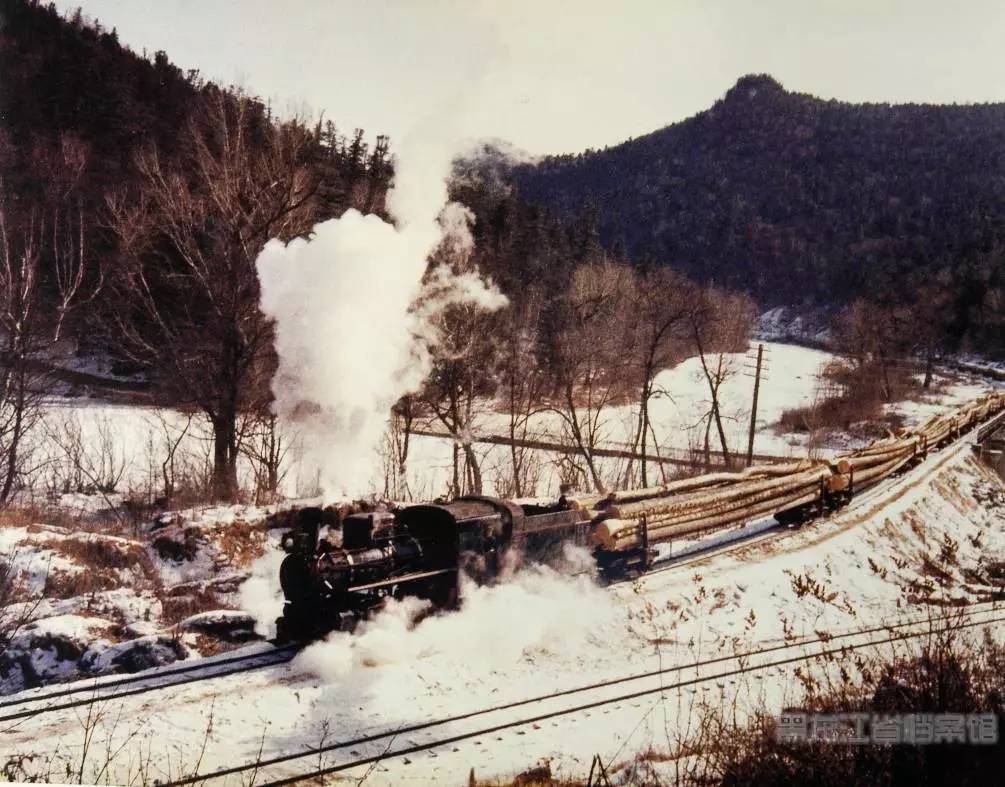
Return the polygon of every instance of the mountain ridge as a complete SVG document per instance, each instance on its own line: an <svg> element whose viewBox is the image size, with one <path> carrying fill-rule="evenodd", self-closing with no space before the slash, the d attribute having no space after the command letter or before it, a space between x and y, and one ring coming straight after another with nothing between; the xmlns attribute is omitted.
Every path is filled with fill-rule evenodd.
<svg viewBox="0 0 1005 787"><path fill-rule="evenodd" d="M707 111L604 150L547 158L535 165L515 166L511 173L523 197L565 217L596 211L602 243L642 265L667 264L693 276L750 292L767 306L851 300L864 294L893 302L921 281L941 276L965 297L954 303L957 340L974 333L967 313L986 307L986 296L999 293L1002 278L1001 247L1005 245L1005 103L956 105L918 104L856 104L787 91L772 76L744 75Z"/></svg>

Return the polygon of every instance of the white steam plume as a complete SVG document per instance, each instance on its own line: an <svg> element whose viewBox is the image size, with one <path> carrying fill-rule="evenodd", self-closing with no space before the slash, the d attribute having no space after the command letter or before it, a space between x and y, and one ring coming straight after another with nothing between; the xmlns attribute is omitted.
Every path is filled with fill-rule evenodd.
<svg viewBox="0 0 1005 787"><path fill-rule="evenodd" d="M263 311L276 321L276 348L280 362L273 384L276 413L283 422L298 422L305 437L306 459L319 467L322 490L327 499L366 493L376 475L379 444L386 428L389 409L404 394L415 391L427 376L430 364L429 347L436 341L430 317L449 303L467 302L498 309L506 300L474 273L455 274L442 265L422 284L429 256L443 243L453 256L470 250L469 213L463 206L449 204L446 179L452 156L451 146L441 140L412 136L396 154L394 182L386 203L395 224L350 209L341 218L318 224L309 240L297 239L286 245L271 240L257 259Z"/></svg>
<svg viewBox="0 0 1005 787"><path fill-rule="evenodd" d="M275 621L283 613L284 599L283 594L277 580L285 553L278 545L270 544L262 556L253 562L250 568L250 575L246 581L241 584L239 592L239 603L241 608L255 616L255 632L265 637L273 637L276 633Z"/></svg>
<svg viewBox="0 0 1005 787"><path fill-rule="evenodd" d="M569 657L602 640L622 636L618 608L611 594L596 585L592 577L566 575L536 563L519 569L502 584L482 587L464 578L461 610L419 618L428 608L428 603L412 597L389 601L387 607L372 619L364 622L354 634L333 632L326 640L307 647L297 658L297 665L331 682L370 668L410 665L429 659L448 672L473 667L480 673L512 667L533 653ZM396 686L389 686L390 694L398 694Z"/></svg>

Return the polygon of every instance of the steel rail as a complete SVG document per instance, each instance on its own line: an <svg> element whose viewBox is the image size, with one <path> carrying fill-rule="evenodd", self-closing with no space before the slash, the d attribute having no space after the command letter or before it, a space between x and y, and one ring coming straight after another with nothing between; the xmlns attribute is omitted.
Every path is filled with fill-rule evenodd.
<svg viewBox="0 0 1005 787"><path fill-rule="evenodd" d="M88 692L94 692L89 696L81 699L34 708L0 716L0 722L14 721L43 714L174 687L191 683L219 678L289 662L300 649L300 645L290 645L263 652L238 656L202 664L194 663L181 667L143 675L135 675L120 679L75 686L29 698L7 700L0 707L23 706L55 698ZM113 689L149 681L156 681L160 678L212 670L218 666L227 666L235 664L243 665L232 669L195 675L178 680L172 680L120 691ZM107 688L112 688L112 692L102 692ZM261 662L253 664L244 664L251 661Z"/></svg>

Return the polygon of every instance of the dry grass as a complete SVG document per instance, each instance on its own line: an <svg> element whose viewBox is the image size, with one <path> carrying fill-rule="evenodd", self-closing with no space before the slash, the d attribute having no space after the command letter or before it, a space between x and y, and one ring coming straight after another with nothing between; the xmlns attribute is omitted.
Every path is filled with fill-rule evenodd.
<svg viewBox="0 0 1005 787"><path fill-rule="evenodd" d="M266 542L266 530L262 524L251 524L238 520L230 523L200 524L166 528L158 532L151 545L162 559L177 562L194 560L199 552L208 549L212 551L218 568L244 569L264 553Z"/></svg>
<svg viewBox="0 0 1005 787"><path fill-rule="evenodd" d="M918 746L837 745L825 743L795 743L776 740L773 716L764 713L748 725L739 726L714 712L703 722L713 728L716 744L701 752L701 757L716 777L711 783L748 786L822 784L845 785L910 784L998 784L1003 746L977 746L957 744ZM862 683L849 683L809 693L804 711L820 713L1002 713L1005 690L1005 648L988 638L978 647L963 642L955 631L931 636L918 657L893 660L866 671Z"/></svg>
<svg viewBox="0 0 1005 787"><path fill-rule="evenodd" d="M56 556L72 563L78 570L51 569L47 575L43 591L44 597L64 599L91 594L120 587L124 584L159 586L159 576L145 549L139 542L84 533L67 533L34 525L28 525L29 537L19 542L17 548L39 548L51 551Z"/></svg>
<svg viewBox="0 0 1005 787"><path fill-rule="evenodd" d="M763 698L754 716L737 715L736 694L725 693L718 699L699 700L678 710L685 714L667 729L666 746L650 744L629 757L605 765L608 781L594 777L593 784L670 785L721 785L725 787L801 787L808 784L823 787L942 784L982 785L999 783L1005 740L995 745L941 744L925 746L841 745L832 743L780 740L776 734L775 714L799 709L808 713L923 714L1002 714L1005 709L1005 648L989 633L974 637L959 627L966 621L960 617L956 625L934 630L917 646L890 649L885 656L862 654L836 661L821 673L800 667L784 695L796 698L797 705L765 707ZM540 780L533 784L587 784L588 763L582 763L579 778L559 781ZM469 784L514 785L527 783L516 780L480 782L471 777Z"/></svg>
<svg viewBox="0 0 1005 787"><path fill-rule="evenodd" d="M195 589L184 593L168 594L161 598L162 610L161 618L166 626L172 626L187 618L200 613L219 609L224 605L220 598L214 591L206 589Z"/></svg>
<svg viewBox="0 0 1005 787"><path fill-rule="evenodd" d="M46 541L45 546L60 555L87 568L99 570L110 569L129 569L139 567L148 578L152 578L156 573L153 565L141 543L97 537L92 537L82 534L73 534L65 538Z"/></svg>
<svg viewBox="0 0 1005 787"><path fill-rule="evenodd" d="M232 568L245 568L262 555L266 544L266 534L264 528L259 525L253 525L239 520L229 524L217 526L213 535L213 539L219 551L219 555L226 565Z"/></svg>
<svg viewBox="0 0 1005 787"><path fill-rule="evenodd" d="M524 772L511 779L493 779L481 780L476 778L475 769L472 769L467 783L469 787L581 787L587 784L586 780L559 778L551 777L549 766L540 766Z"/></svg>
<svg viewBox="0 0 1005 787"><path fill-rule="evenodd" d="M855 424L878 424L874 427L881 435L885 428L878 425L882 412L882 401L878 399L858 399L848 396L842 396L822 400L821 402L804 407L785 410L779 420L781 430L786 433L801 433L810 432L816 429L836 429L850 431Z"/></svg>
<svg viewBox="0 0 1005 787"><path fill-rule="evenodd" d="M113 589L121 585L121 581L102 574L88 571L72 572L53 570L46 577L42 593L44 597L56 599L68 599Z"/></svg>

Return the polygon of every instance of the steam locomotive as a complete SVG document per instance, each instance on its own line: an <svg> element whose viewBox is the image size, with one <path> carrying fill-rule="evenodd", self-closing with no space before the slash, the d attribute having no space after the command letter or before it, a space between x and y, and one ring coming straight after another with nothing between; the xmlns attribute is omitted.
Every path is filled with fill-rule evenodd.
<svg viewBox="0 0 1005 787"><path fill-rule="evenodd" d="M340 544L336 533L322 534L326 524L325 512L316 507L299 510L297 526L283 535L282 545L287 554L280 567L280 582L285 598L283 614L277 622L277 638L282 641L310 639L334 630L349 631L389 599L411 596L429 600L436 608L450 608L457 605L461 574L486 583L498 576L505 554L514 547L535 560L547 560L566 543L587 544L590 522L587 514L562 500L552 506L523 505L490 497L462 497L449 502L413 505L394 513L367 513L348 515L342 522Z"/></svg>

